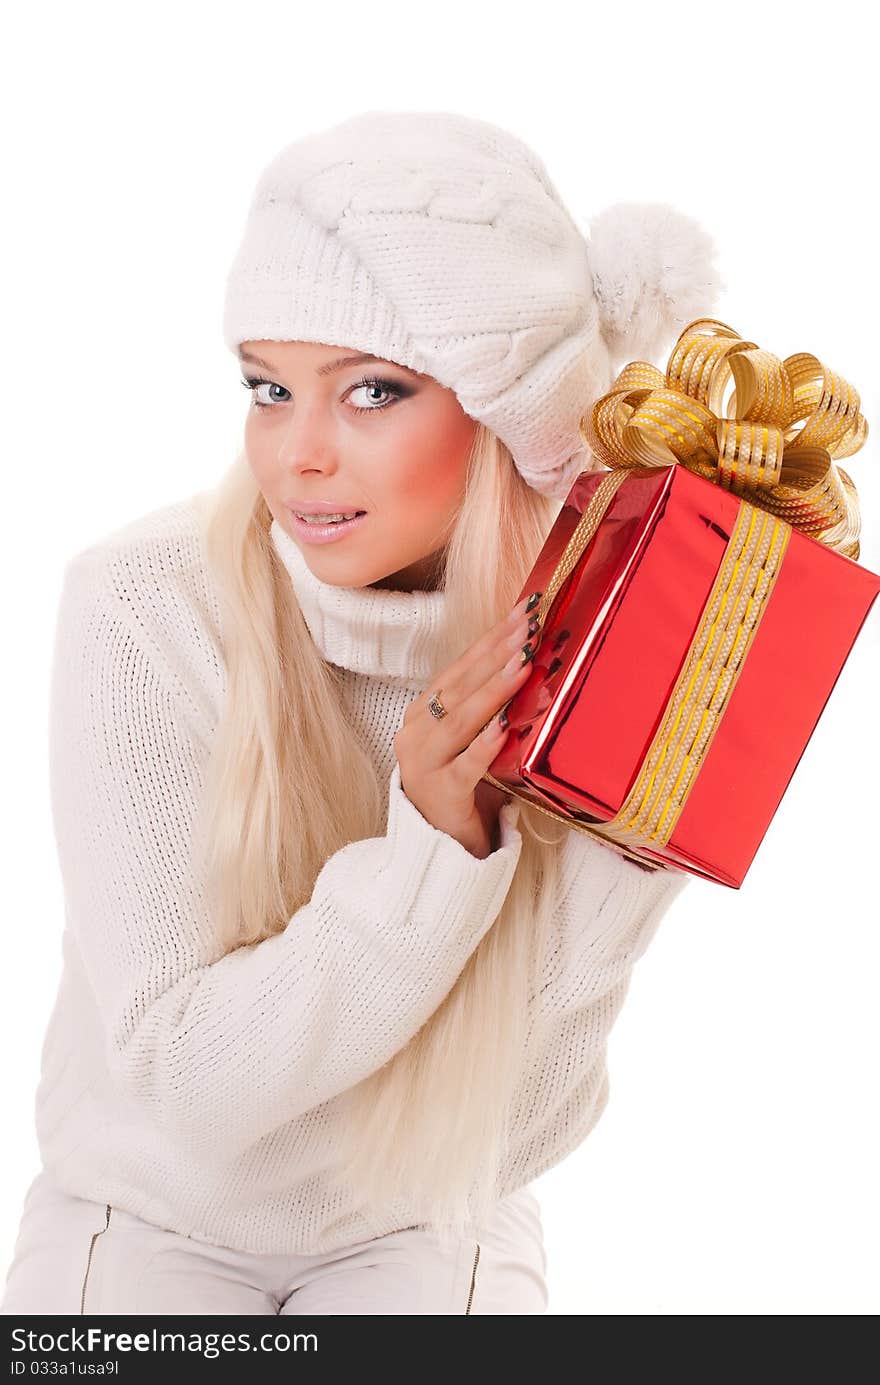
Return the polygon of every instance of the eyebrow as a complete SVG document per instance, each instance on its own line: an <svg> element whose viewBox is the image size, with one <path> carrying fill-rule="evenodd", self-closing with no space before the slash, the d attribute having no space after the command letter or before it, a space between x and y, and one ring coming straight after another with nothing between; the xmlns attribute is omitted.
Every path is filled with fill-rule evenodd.
<svg viewBox="0 0 880 1385"><path fill-rule="evenodd" d="M337 372L348 366L369 362L382 362L382 358L370 354L360 353L351 355L341 356L316 368L315 374L322 376ZM240 360L252 362L273 373L276 368L270 363L253 353L240 351L239 356ZM394 362L387 363L395 365L411 374L417 374L407 367Z"/></svg>

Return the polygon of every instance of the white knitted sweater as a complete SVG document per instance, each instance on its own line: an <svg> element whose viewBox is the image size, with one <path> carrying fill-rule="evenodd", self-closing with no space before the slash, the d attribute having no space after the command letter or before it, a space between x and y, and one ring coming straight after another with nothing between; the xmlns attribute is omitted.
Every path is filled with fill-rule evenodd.
<svg viewBox="0 0 880 1385"><path fill-rule="evenodd" d="M274 523L271 532L313 637L327 659L345 669L346 702L388 789L385 835L348 844L324 863L311 896L278 936L222 957L191 857L191 829L226 685L219 615L189 498L145 515L71 558L65 570L56 628L51 694L50 773L53 818L65 899L62 978L43 1044L35 1124L43 1163L66 1190L229 1247L263 1253L322 1253L417 1221L406 1206L365 1210L328 1185L339 1096L402 1048L441 1002L502 907L521 849L516 799L501 808L499 847L482 861L424 819L402 790L392 742L406 706L430 679L443 592L335 588L314 578L294 542ZM568 833L553 944L535 1001L552 1020L521 1081L522 1120L500 1195L526 1184L571 1152L593 1128L607 1102L606 1039L628 988L631 969L688 876L670 870L650 874L581 832ZM364 966L365 938L375 960Z"/></svg>

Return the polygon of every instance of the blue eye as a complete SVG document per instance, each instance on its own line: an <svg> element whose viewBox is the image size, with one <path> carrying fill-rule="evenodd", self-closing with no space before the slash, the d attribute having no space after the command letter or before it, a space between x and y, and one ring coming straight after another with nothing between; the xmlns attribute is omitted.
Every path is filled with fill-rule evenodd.
<svg viewBox="0 0 880 1385"><path fill-rule="evenodd" d="M257 400L256 393L257 389L261 386L266 385L272 386L272 382L262 377L246 377L241 380L242 384L252 392L252 402L255 407L260 408L267 407L267 401Z"/></svg>
<svg viewBox="0 0 880 1385"><path fill-rule="evenodd" d="M353 391L362 388L380 390L391 396L388 401L370 406L351 406L354 413L361 415L371 412L378 412L391 406L395 401L405 397L409 392L406 388L391 380L372 377L365 377L352 387ZM256 391L263 385L282 390L289 397L289 391L263 377L245 377L240 381L244 387L251 391L253 405L257 408L271 407L272 403L284 403L286 400L259 400Z"/></svg>
<svg viewBox="0 0 880 1385"><path fill-rule="evenodd" d="M377 378L363 378L354 388L372 388L392 394L393 399L383 404L379 404L372 408L353 406L354 412L360 414L377 411L389 407L392 400L404 397L404 390L391 381Z"/></svg>

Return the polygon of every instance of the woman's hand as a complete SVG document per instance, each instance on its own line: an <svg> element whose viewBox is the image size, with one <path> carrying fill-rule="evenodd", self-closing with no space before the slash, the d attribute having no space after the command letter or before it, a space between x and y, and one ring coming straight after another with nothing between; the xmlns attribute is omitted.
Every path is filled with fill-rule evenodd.
<svg viewBox="0 0 880 1385"><path fill-rule="evenodd" d="M483 775L502 748L508 732L495 715L524 682L537 641L525 642L537 633L537 622L526 613L536 605L540 592L522 600L511 613L468 648L456 661L435 675L428 690L411 701L393 743L405 794L428 822L453 837L480 860L491 852L493 835L504 796L494 785L481 782ZM448 713L439 720L431 713L427 704L436 691Z"/></svg>

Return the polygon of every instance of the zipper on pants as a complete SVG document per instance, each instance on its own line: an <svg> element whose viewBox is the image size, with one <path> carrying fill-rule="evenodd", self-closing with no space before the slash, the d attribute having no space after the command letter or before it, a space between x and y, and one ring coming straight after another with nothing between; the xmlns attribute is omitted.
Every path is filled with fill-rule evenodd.
<svg viewBox="0 0 880 1385"><path fill-rule="evenodd" d="M471 1309L475 1287L476 1276L480 1255L480 1245L477 1241L473 1265L469 1293L465 1315L471 1314Z"/></svg>
<svg viewBox="0 0 880 1385"><path fill-rule="evenodd" d="M90 1243L87 1264L82 1286L80 1315L84 1315L85 1309L84 1307L88 1278L90 1270L95 1243L99 1235L104 1234L109 1226L111 1214L111 1205L107 1204L105 1209L106 1213L106 1218L105 1227L100 1231L93 1233Z"/></svg>

